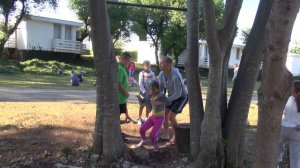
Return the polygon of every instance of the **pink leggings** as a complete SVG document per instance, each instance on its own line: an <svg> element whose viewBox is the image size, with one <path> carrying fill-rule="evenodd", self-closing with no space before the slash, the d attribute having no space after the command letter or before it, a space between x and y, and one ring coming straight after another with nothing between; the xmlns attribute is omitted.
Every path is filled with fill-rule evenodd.
<svg viewBox="0 0 300 168"><path fill-rule="evenodd" d="M152 142L153 145L156 146L157 146L157 134L162 125L164 121L164 116L150 116L146 121L140 128L140 134L143 140L145 139L145 135L146 131L152 127L153 125L153 128L150 134L150 138Z"/></svg>

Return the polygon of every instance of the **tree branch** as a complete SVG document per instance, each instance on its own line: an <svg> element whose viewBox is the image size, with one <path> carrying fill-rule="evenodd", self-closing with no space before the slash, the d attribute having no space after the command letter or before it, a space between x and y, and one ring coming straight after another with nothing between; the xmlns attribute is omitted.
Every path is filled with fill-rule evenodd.
<svg viewBox="0 0 300 168"><path fill-rule="evenodd" d="M243 1L244 0L227 0L225 6L224 14L223 19L223 26L221 30L219 31L220 37L222 37L223 40L220 42L222 49L226 49L228 47L223 45L228 43L231 39L233 31L234 32L239 14Z"/></svg>
<svg viewBox="0 0 300 168"><path fill-rule="evenodd" d="M22 7L21 12L19 18L17 18L17 20L13 27L10 29L5 29L7 30L6 35L7 36L3 38L0 43L5 43L9 38L12 33L13 35L13 33L17 28L20 23L23 19L26 13L26 5L24 0L23 0L21 4L22 4Z"/></svg>
<svg viewBox="0 0 300 168"><path fill-rule="evenodd" d="M215 17L215 9L214 2L209 0L202 0L201 4L200 5L202 9L205 20L205 27L207 42L207 44L218 44L217 46L213 46L219 48L219 42L217 36L217 31ZM211 51L213 49L210 49L210 50ZM213 47L208 47L211 48L212 48Z"/></svg>

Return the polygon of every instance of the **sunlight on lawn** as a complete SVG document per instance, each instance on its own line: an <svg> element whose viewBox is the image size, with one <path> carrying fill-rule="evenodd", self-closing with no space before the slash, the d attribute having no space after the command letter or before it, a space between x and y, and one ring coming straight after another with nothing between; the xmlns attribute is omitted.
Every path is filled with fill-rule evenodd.
<svg viewBox="0 0 300 168"><path fill-rule="evenodd" d="M251 125L255 125L255 126L257 125L258 117L258 109L257 105L253 104L251 104L249 109L248 118L248 124Z"/></svg>
<svg viewBox="0 0 300 168"><path fill-rule="evenodd" d="M27 128L32 127L37 127L43 125L67 126L82 129L92 130L94 125L96 105L94 104L86 104L67 102L0 102L0 129L8 125L15 126L20 128L25 127ZM249 125L257 125L257 106L252 103L249 110L248 121ZM188 104L184 109L182 113L177 116L178 122L181 123L185 123L189 122L189 109ZM129 104L128 107L129 114L134 122L138 117L138 110L139 106L136 104ZM125 116L123 114L120 120L124 120ZM145 117L145 113L143 113L143 118Z"/></svg>

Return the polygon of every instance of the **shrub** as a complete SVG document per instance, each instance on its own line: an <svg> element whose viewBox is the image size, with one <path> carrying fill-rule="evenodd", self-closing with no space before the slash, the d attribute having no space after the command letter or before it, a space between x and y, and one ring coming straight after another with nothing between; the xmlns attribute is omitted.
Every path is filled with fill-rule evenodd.
<svg viewBox="0 0 300 168"><path fill-rule="evenodd" d="M14 60L2 59L0 59L0 73L20 73L22 72L22 68L18 62Z"/></svg>
<svg viewBox="0 0 300 168"><path fill-rule="evenodd" d="M47 61L54 60L62 62L71 63L73 63L77 61L78 59L78 55L71 53L65 53L49 51L37 50L24 50L23 53L23 59L24 61L27 60L37 59Z"/></svg>
<svg viewBox="0 0 300 168"><path fill-rule="evenodd" d="M71 71L74 70L76 74L77 73L81 72L85 75L95 75L95 71L94 68L83 67L81 66L76 66L62 62L56 61L45 61L37 59L31 59L33 60L29 60L22 62L21 63L21 64L23 67L24 72L27 72L39 74L57 74L59 69L60 70L61 70L63 74L70 74Z"/></svg>
<svg viewBox="0 0 300 168"><path fill-rule="evenodd" d="M296 80L300 80L300 76L293 76L293 80L295 81Z"/></svg>

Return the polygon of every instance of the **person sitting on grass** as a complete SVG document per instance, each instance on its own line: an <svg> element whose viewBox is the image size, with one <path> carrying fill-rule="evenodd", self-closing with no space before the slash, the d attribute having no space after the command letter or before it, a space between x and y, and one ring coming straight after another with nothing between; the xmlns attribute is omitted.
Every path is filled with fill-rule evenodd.
<svg viewBox="0 0 300 168"><path fill-rule="evenodd" d="M74 71L71 71L70 77L70 81L72 86L79 86L79 79L75 73Z"/></svg>
<svg viewBox="0 0 300 168"><path fill-rule="evenodd" d="M79 82L83 82L83 73L81 71L78 75L77 73L77 77L79 78Z"/></svg>
<svg viewBox="0 0 300 168"><path fill-rule="evenodd" d="M149 86L154 79L155 79L155 75L153 71L150 68L150 61L146 60L143 62L143 66L144 70L139 73L139 80L140 92L138 96L137 96L139 103L140 107L139 108L139 117L137 120L138 125L142 125L142 124L148 117L151 110L149 106L149 92L148 90ZM146 116L145 120L142 119L142 115L144 107L146 107Z"/></svg>
<svg viewBox="0 0 300 168"><path fill-rule="evenodd" d="M151 141L154 147L154 151L156 152L160 149L159 148L157 140L158 135L157 135L160 128L162 127L164 120L165 111L164 106L170 104L167 97L159 90L159 82L154 80L151 84L150 87L150 92L151 96L150 100L152 108L152 115L144 122L140 128L140 134L142 139L137 146L139 147L143 145L145 140L145 135L146 131L152 127L153 127L150 136Z"/></svg>

